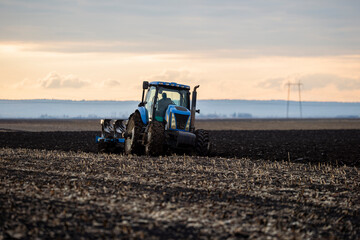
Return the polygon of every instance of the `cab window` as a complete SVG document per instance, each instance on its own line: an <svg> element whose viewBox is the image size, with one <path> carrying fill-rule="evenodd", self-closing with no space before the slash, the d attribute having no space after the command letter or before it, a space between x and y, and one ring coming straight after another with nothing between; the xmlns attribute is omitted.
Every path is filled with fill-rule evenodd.
<svg viewBox="0 0 360 240"><path fill-rule="evenodd" d="M181 106L187 108L189 107L189 95L187 90L173 89L174 88L159 87L158 92L157 98L157 102L155 108L155 120L160 121L162 122L164 119L166 111L169 105L174 105Z"/></svg>
<svg viewBox="0 0 360 240"><path fill-rule="evenodd" d="M156 88L155 86L151 86L148 91L146 97L146 102L145 107L147 111L149 120L150 121L152 120L152 116L153 112L152 111L154 102L154 98L156 93Z"/></svg>

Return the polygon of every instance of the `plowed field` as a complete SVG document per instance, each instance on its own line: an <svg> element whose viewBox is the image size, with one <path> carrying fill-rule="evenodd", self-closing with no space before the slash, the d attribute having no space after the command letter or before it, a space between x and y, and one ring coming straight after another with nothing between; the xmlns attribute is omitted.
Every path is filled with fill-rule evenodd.
<svg viewBox="0 0 360 240"><path fill-rule="evenodd" d="M94 138L98 133L93 131L71 132L0 132L0 239L17 238L97 238L178 239L279 238L290 239L329 238L360 239L360 228L360 130L244 130L210 131L213 147L210 157L183 156L164 156L160 157L128 156L96 153Z"/></svg>
<svg viewBox="0 0 360 240"><path fill-rule="evenodd" d="M212 144L212 149L210 156L214 157L218 156L230 158L243 158L287 161L309 163L326 163L337 165L360 166L360 130L239 130L235 131L231 130L225 130L223 131L210 131L210 136ZM26 132L18 131L16 132L0 132L0 147L21 148L70 151L93 152L97 152L97 147L95 143L95 136L99 135L99 132L84 131L80 132Z"/></svg>

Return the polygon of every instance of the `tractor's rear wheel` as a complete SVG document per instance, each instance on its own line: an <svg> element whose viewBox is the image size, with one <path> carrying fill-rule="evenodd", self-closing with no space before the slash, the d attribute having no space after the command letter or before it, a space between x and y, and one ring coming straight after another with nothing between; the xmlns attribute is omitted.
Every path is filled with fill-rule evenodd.
<svg viewBox="0 0 360 240"><path fill-rule="evenodd" d="M205 156L209 154L210 150L210 146L209 135L208 131L201 129L199 129L195 131L196 139L196 144L195 146L196 154L201 156Z"/></svg>
<svg viewBox="0 0 360 240"><path fill-rule="evenodd" d="M126 154L135 154L139 155L143 154L143 150L144 150L143 146L141 143L142 138L141 136L141 132L144 125L141 119L139 112L136 112L131 115L127 124L125 135L125 145L124 149Z"/></svg>
<svg viewBox="0 0 360 240"><path fill-rule="evenodd" d="M153 156L157 156L162 154L164 149L165 135L164 124L160 122L154 121L150 123L150 124L147 135L145 149L145 154Z"/></svg>

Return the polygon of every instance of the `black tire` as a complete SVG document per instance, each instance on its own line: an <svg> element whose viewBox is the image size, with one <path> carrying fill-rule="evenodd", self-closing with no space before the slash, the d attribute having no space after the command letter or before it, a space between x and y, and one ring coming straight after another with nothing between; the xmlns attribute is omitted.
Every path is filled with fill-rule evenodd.
<svg viewBox="0 0 360 240"><path fill-rule="evenodd" d="M196 154L200 156L206 156L209 154L210 148L209 135L208 131L201 129L199 129L195 131L196 139L196 144L195 146Z"/></svg>
<svg viewBox="0 0 360 240"><path fill-rule="evenodd" d="M127 124L125 135L126 136L124 145L125 154L135 154L139 155L143 154L144 150L144 148L141 142L142 139L141 132L144 125L141 119L140 113L136 111L136 112L131 115Z"/></svg>
<svg viewBox="0 0 360 240"><path fill-rule="evenodd" d="M164 149L165 135L165 128L163 123L155 121L154 121L149 124L148 132L146 138L145 152L147 155L156 156L163 154Z"/></svg>

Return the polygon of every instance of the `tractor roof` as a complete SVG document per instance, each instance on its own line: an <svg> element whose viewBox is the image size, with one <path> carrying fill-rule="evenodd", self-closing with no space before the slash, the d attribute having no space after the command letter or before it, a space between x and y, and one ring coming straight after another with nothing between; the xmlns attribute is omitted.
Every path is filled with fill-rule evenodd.
<svg viewBox="0 0 360 240"><path fill-rule="evenodd" d="M149 86L166 86L175 88L186 89L190 89L190 86L176 83L174 82L169 82L153 81L155 82L150 82Z"/></svg>

